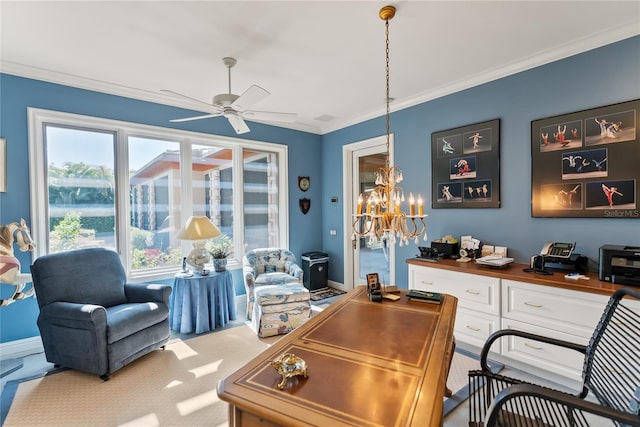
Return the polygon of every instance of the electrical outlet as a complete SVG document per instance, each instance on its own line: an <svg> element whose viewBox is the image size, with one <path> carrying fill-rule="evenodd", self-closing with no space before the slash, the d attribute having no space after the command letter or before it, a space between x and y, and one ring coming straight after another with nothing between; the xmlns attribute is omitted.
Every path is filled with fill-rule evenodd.
<svg viewBox="0 0 640 427"><path fill-rule="evenodd" d="M336 236L337 234L337 230L333 229L332 228L329 232L331 236Z"/></svg>

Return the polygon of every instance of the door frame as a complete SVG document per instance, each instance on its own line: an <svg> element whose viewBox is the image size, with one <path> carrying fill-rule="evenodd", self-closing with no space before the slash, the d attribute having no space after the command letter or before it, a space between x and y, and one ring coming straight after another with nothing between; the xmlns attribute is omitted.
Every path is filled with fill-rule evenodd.
<svg viewBox="0 0 640 427"><path fill-rule="evenodd" d="M359 194L359 188L356 188L358 184L354 179L354 160L356 151L380 147L380 153L387 152L386 141L386 135L380 136L344 145L342 149L343 153L343 185L344 209L343 216L344 244L343 248L344 260L343 285L345 292L354 288L355 276L354 270L355 266L355 260L354 251L352 247L353 233L352 229L353 225L353 212L355 212L356 198ZM389 245L389 283L395 283L395 245ZM394 134L389 134L389 164L393 166L394 156Z"/></svg>

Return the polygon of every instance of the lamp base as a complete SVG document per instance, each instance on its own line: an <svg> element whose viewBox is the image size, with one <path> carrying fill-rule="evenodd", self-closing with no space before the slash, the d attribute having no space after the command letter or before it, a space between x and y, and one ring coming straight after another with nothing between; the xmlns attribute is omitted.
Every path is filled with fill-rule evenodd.
<svg viewBox="0 0 640 427"><path fill-rule="evenodd" d="M193 271L199 274L204 275L205 270L204 266L210 261L210 256L208 252L205 248L205 242L201 240L199 241L194 241L192 245L194 247L187 258L187 264L191 267Z"/></svg>

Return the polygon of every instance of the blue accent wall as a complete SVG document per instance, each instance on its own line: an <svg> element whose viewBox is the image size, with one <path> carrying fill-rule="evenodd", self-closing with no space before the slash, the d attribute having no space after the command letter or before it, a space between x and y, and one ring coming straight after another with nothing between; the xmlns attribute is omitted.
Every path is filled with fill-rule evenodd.
<svg viewBox="0 0 640 427"><path fill-rule="evenodd" d="M431 164L430 133L497 118L501 119L501 209L430 209L430 202L426 204L430 240L449 234L458 236L470 234L487 244L506 246L517 261L525 262L549 240L578 242L577 251L597 263L599 247L604 244L640 245L640 219L560 219L531 217L531 195L530 128L532 120L640 98L640 35L632 38L392 113L391 128L395 135L395 161L404 171L403 187L408 191L420 192L430 200ZM250 124L252 131L241 138L286 144L289 148L289 190L290 248L298 257L305 251L321 250L330 254L329 280L344 282L343 241L351 238L351 231L343 229L343 193L342 146L385 134L385 122L382 116L322 136L255 123ZM30 219L27 106L158 126L236 137L224 118L172 124L169 119L193 113L182 109L4 74L0 74L0 136L7 139L7 165L8 191L0 194L0 225L21 218ZM0 343L38 335L36 320L38 311L36 301L31 298L0 309ZM416 246L396 248L396 282L403 287L407 284L406 259L416 255ZM311 176L311 188L303 193L297 186L297 176ZM303 196L311 199L311 209L306 216L299 211L298 200ZM16 251L24 272L28 272L31 256ZM243 291L240 271L234 271L237 291ZM337 229L337 236L329 236L329 229ZM2 285L1 293L5 296L9 287ZM338 196L338 203L329 203L332 196Z"/></svg>
<svg viewBox="0 0 640 427"><path fill-rule="evenodd" d="M164 127L288 145L288 156L290 248L298 258L303 252L322 249L320 196L322 187L321 170L321 136L314 134L250 122L251 132L237 136L225 118L170 124L169 119L187 116L195 112L168 106L10 75L0 73L0 136L7 139L7 192L0 194L0 225L24 218L31 224L28 149L28 125L27 108L32 107ZM39 335L36 323L38 308L34 298L0 308L0 342L7 342ZM15 253L22 266L22 272L28 273L32 254L19 252L16 248ZM309 176L312 184L308 192L302 193L297 186L297 175ZM302 196L312 199L311 210L305 215L300 211L298 201ZM244 293L241 271L235 270L234 277L237 293ZM2 284L0 290L3 298L11 294L13 287Z"/></svg>
<svg viewBox="0 0 640 427"><path fill-rule="evenodd" d="M430 202L425 202L430 242L447 234L455 236L472 235L484 243L509 247L509 256L526 263L548 240L577 242L576 251L590 258L592 268L598 262L598 248L604 244L640 245L640 219L599 219L531 218L531 121L543 118L640 98L640 35L632 38L405 109L391 113L391 130L394 134L395 163L403 169L404 179L402 186L405 191L427 193L427 201L431 201L431 133L498 118L501 122L500 145L501 209L430 209ZM385 119L381 117L324 135L322 144L323 208L323 248L330 255L329 278L338 282L351 281L343 273L343 239L350 239L352 231L343 229L343 172L340 167L343 145L379 136L385 134ZM408 276L405 260L418 254L416 246L412 244L407 247L396 247L396 283L406 288ZM330 196L339 196L339 206L328 205ZM328 229L338 229L337 236L329 236ZM635 154L640 166L640 142ZM395 70L397 76L403 70Z"/></svg>

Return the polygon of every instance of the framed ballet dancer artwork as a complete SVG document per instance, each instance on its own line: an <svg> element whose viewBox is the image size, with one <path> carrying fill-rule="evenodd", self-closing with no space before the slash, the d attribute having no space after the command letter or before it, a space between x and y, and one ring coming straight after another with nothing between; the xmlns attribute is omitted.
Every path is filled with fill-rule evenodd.
<svg viewBox="0 0 640 427"><path fill-rule="evenodd" d="M432 170L432 208L437 209L445 208L449 209L462 208L500 208L500 181L499 162L500 140L500 119L493 120L432 133L431 140Z"/></svg>
<svg viewBox="0 0 640 427"><path fill-rule="evenodd" d="M531 121L532 183L532 217L611 218L640 218L640 187L640 128L638 124L640 99L537 120Z"/></svg>

